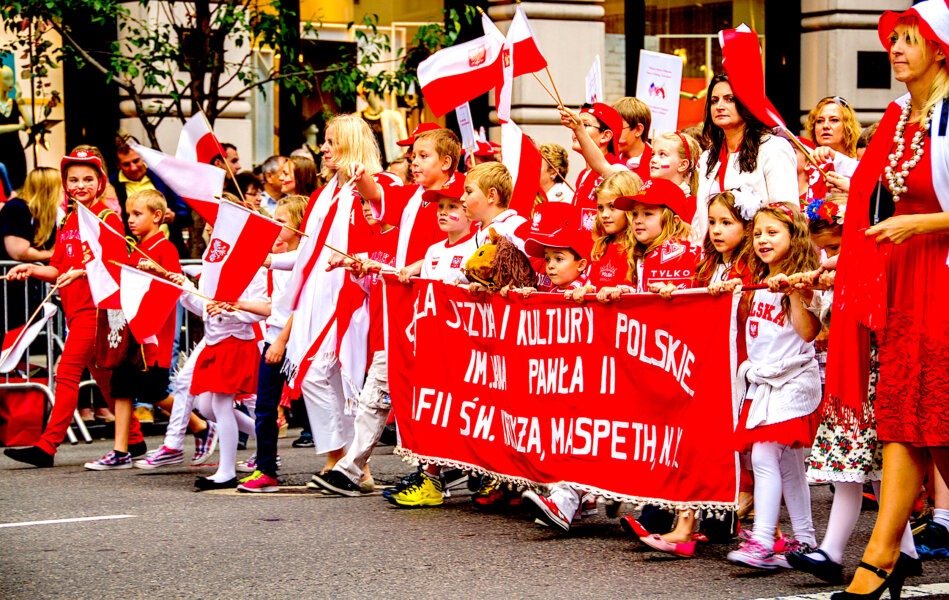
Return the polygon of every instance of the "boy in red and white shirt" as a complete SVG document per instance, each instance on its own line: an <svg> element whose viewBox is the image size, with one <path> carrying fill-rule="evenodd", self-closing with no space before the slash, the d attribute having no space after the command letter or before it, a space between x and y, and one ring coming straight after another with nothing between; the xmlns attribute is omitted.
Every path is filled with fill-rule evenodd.
<svg viewBox="0 0 949 600"><path fill-rule="evenodd" d="M628 170L618 155L619 142L624 132L624 120L615 109L603 102L583 106L579 115L565 108L561 108L561 123L573 131L573 150L582 154L586 162L586 166L578 176L575 185L576 191L573 204L579 207L589 215L595 215L596 207L596 189L606 176L616 170ZM584 219L585 223L592 220Z"/></svg>
<svg viewBox="0 0 949 600"><path fill-rule="evenodd" d="M523 251L523 241L517 237L516 230L528 221L509 206L513 191L513 179L507 168L500 162L490 162L475 166L466 175L463 200L467 216L477 222L477 230L476 241L479 247L489 241L489 230L493 229L497 234L507 238Z"/></svg>

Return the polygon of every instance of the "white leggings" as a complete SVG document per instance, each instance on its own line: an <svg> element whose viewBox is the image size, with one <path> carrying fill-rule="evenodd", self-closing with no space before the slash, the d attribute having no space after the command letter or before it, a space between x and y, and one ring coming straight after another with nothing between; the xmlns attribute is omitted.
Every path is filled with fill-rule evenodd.
<svg viewBox="0 0 949 600"><path fill-rule="evenodd" d="M786 445L773 442L755 442L752 447L751 458L755 478L754 499L755 519L752 537L768 549L774 545L774 535L780 512L782 494L788 510L794 536L799 541L813 546L817 545L811 512L810 494L805 474L805 448L794 449Z"/></svg>
<svg viewBox="0 0 949 600"><path fill-rule="evenodd" d="M842 563L843 554L860 514L863 500L863 484L858 482L834 482L834 497L826 532L820 547L833 562ZM914 558L918 557L913 540L911 527L908 523L901 540L901 551ZM874 492L879 499L880 481L872 481Z"/></svg>
<svg viewBox="0 0 949 600"><path fill-rule="evenodd" d="M253 436L255 429L254 420L242 412L234 409L234 395L208 392L197 395L198 407L202 414L215 422L218 428L220 457L217 471L208 478L219 482L223 482L236 477L236 457L238 441L238 430Z"/></svg>

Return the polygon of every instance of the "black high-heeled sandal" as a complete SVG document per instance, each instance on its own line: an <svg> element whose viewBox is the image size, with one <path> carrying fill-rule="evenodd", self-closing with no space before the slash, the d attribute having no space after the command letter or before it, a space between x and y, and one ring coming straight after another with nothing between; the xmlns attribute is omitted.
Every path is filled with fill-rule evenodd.
<svg viewBox="0 0 949 600"><path fill-rule="evenodd" d="M901 592L905 578L905 573L902 562L898 560L892 572L888 573L883 569L861 561L857 568L862 568L871 572L883 580L879 587L868 593L860 594L844 591L835 593L831 596L831 600L859 600L863 599L872 600L876 600L880 598L885 590L889 590L891 600L900 600Z"/></svg>

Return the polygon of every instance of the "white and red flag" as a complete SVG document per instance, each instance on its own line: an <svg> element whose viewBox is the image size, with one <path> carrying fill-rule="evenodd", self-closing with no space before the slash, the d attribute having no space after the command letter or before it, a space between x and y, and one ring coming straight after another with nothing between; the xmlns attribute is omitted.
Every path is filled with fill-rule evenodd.
<svg viewBox="0 0 949 600"><path fill-rule="evenodd" d="M723 55L722 64L734 94L754 116L768 126L787 129L784 121L778 111L766 96L761 51L757 33L743 24L737 28L719 31L719 39Z"/></svg>
<svg viewBox="0 0 949 600"><path fill-rule="evenodd" d="M512 195L509 207L522 216L529 217L533 208L536 197L538 193L542 163L542 156L530 138L512 121L508 121L501 124L501 134L502 162L509 170L514 182Z"/></svg>
<svg viewBox="0 0 949 600"><path fill-rule="evenodd" d="M127 263L129 257L125 238L122 234L113 229L82 204L77 202L76 205L80 237L82 244L85 263L84 267L93 300L98 309L119 309L119 264Z"/></svg>
<svg viewBox="0 0 949 600"><path fill-rule="evenodd" d="M214 300L236 301L246 289L265 260L282 228L281 224L239 205L229 202L221 202L217 212L217 217L209 243L202 259L202 283L206 294Z"/></svg>
<svg viewBox="0 0 949 600"><path fill-rule="evenodd" d="M137 340L146 340L158 334L175 308L181 294L184 289L166 280L127 265L122 265L120 276L120 298L122 310L132 333Z"/></svg>
<svg viewBox="0 0 949 600"><path fill-rule="evenodd" d="M442 116L464 103L483 94L501 85L503 80L502 63L500 59L503 43L503 37L485 35L476 39L440 50L421 63L418 68L418 78L421 85L422 94L435 116Z"/></svg>
<svg viewBox="0 0 949 600"><path fill-rule="evenodd" d="M153 171L196 212L209 223L214 224L217 215L219 200L222 193L226 174L224 170L210 165L197 163L190 160L183 160L137 144L130 144L146 164Z"/></svg>
<svg viewBox="0 0 949 600"><path fill-rule="evenodd" d="M207 119L203 113L199 111L188 119L182 129L175 157L179 159L208 164L216 157L225 157L225 152L222 146L211 129Z"/></svg>
<svg viewBox="0 0 949 600"><path fill-rule="evenodd" d="M513 60L513 76L515 77L536 72L545 69L548 64L540 49L526 16L520 4L518 4L506 37L507 42L512 48L516 60Z"/></svg>
<svg viewBox="0 0 949 600"><path fill-rule="evenodd" d="M38 319L5 333L0 351L0 373L9 373L18 365L24 353L45 325L57 312L56 306L48 302L43 304L41 313Z"/></svg>

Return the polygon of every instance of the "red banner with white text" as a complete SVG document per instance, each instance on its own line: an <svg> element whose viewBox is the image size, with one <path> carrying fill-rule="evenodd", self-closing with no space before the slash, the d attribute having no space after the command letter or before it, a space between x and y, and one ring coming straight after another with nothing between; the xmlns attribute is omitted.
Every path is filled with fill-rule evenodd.
<svg viewBox="0 0 949 600"><path fill-rule="evenodd" d="M732 375L735 370L735 300L732 296L682 295L667 301L653 295L633 295L608 305L592 302L580 305L555 294L535 294L526 299L471 295L466 289L422 279L405 286L387 276L385 289L390 392L400 434L400 453L427 463L475 468L513 482L550 484L561 481L609 498L679 507L733 508L737 500L737 458L732 440L735 417L732 400Z"/></svg>

